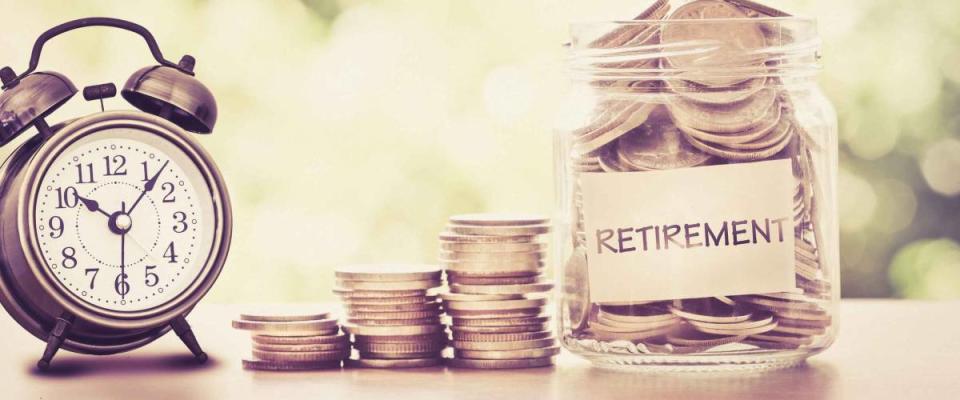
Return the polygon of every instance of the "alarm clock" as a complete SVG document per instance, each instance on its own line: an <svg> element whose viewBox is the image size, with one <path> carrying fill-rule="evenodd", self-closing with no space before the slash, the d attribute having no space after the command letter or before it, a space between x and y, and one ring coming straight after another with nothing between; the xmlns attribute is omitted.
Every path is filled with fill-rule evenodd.
<svg viewBox="0 0 960 400"><path fill-rule="evenodd" d="M213 160L191 135L212 133L218 114L214 95L193 75L194 59L185 55L178 64L165 60L152 34L140 25L113 18L88 18L68 22L46 31L36 40L27 70L18 76L9 66L0 70L3 85L0 97L0 145L6 145L20 135L30 134L0 168L0 303L23 328L47 344L37 365L46 370L58 349L89 354L113 354L139 348L173 330L200 363L207 359L185 317L213 285L225 263L231 238L232 218L227 188ZM87 86L82 93L87 101L100 101L100 112L49 126L47 119L79 91L63 73L36 71L44 43L56 36L81 27L114 27L141 35L157 63L134 72L120 91L123 98L137 110L104 112L103 101L118 94L112 83Z"/></svg>

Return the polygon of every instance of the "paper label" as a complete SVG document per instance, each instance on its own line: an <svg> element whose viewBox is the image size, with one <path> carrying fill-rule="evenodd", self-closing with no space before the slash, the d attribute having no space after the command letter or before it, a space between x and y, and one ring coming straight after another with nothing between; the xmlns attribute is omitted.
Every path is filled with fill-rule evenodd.
<svg viewBox="0 0 960 400"><path fill-rule="evenodd" d="M590 295L593 302L610 303L662 300L787 291L795 288L793 200L796 185L790 159L660 171L613 173L586 173L581 176L589 271Z"/></svg>

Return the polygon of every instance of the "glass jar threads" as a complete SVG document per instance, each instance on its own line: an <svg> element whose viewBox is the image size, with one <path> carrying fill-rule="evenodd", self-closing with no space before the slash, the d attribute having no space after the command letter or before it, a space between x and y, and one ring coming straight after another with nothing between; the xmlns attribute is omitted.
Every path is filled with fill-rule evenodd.
<svg viewBox="0 0 960 400"><path fill-rule="evenodd" d="M568 59L575 86L556 138L560 241L556 247L561 264L561 334L564 347L602 366L683 369L768 368L794 365L829 346L835 337L839 285L836 201L837 131L835 112L814 81L820 62L820 41L815 22L744 0L658 1L635 20L573 24Z"/></svg>

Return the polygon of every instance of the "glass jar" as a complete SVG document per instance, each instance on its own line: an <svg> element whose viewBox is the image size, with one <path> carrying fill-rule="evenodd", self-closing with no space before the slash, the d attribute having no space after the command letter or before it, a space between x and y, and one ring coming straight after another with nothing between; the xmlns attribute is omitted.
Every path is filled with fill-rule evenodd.
<svg viewBox="0 0 960 400"><path fill-rule="evenodd" d="M835 112L815 82L820 60L820 41L814 20L792 17L766 17L744 12L742 16L715 4L721 0L697 0L668 14L648 11L640 20L574 24L569 49L569 68L575 84L555 139L559 237L555 250L560 261L560 328L564 347L602 367L681 370L777 368L794 365L827 348L835 338L839 292L838 222L836 213L837 129ZM710 3L711 10L684 10L693 3Z"/></svg>

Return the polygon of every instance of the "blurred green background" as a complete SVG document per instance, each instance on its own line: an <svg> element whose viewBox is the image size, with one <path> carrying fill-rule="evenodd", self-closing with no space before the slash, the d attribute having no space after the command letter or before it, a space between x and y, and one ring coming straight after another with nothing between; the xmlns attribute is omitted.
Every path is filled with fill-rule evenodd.
<svg viewBox="0 0 960 400"><path fill-rule="evenodd" d="M435 260L437 234L449 214L483 210L516 210L553 213L552 123L567 87L562 48L569 20L626 19L644 9L650 0L318 0L36 1L6 2L0 45L0 63L23 71L35 36L55 24L88 15L127 18L151 29L169 59L189 52L198 59L197 74L217 95L221 114L214 134L200 140L213 153L228 181L235 208L235 236L227 270L210 296L217 301L236 302L331 300L332 266L343 263ZM955 218L960 203L960 51L960 2L953 0L785 0L766 3L819 19L825 43L822 85L839 110L841 131L840 201L844 297L960 298L960 226ZM66 73L79 86L112 81L120 86L135 69L153 62L139 38L124 31L80 30L47 45L40 67ZM57 121L98 111L100 106L77 98L49 120ZM112 99L107 108L129 108L119 99Z"/></svg>

